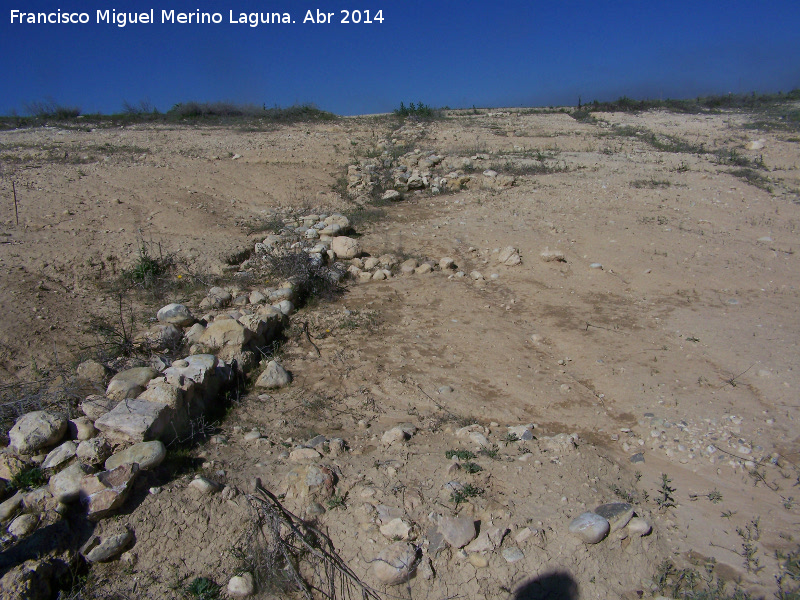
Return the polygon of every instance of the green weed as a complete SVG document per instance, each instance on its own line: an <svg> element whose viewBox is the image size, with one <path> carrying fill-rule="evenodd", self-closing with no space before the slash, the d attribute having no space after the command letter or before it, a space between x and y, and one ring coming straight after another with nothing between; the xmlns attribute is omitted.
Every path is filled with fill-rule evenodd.
<svg viewBox="0 0 800 600"><path fill-rule="evenodd" d="M14 490L23 491L34 489L43 485L47 482L48 478L39 467L34 466L23 469L13 475L12 479L9 483L9 487Z"/></svg>
<svg viewBox="0 0 800 600"><path fill-rule="evenodd" d="M451 460L455 455L459 460L466 461L471 460L476 458L475 453L467 450L447 450L445 453L446 459Z"/></svg>
<svg viewBox="0 0 800 600"><path fill-rule="evenodd" d="M672 494L677 490L670 486L672 480L668 478L667 474L663 473L661 475L661 485L658 491L659 495L655 500L660 509L664 510L668 508L675 507L675 502Z"/></svg>
<svg viewBox="0 0 800 600"><path fill-rule="evenodd" d="M469 498L481 496L484 492L484 490L471 484L466 484L459 490L452 492L450 500L455 503L456 509L462 503L466 502Z"/></svg>
<svg viewBox="0 0 800 600"><path fill-rule="evenodd" d="M199 600L216 600L220 594L220 586L210 579L206 577L197 577L188 586L187 591L195 598Z"/></svg>

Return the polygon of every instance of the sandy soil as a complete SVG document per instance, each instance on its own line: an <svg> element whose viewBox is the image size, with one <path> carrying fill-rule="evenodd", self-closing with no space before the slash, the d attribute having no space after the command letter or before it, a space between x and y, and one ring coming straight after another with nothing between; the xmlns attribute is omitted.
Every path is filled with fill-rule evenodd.
<svg viewBox="0 0 800 600"><path fill-rule="evenodd" d="M251 397L241 402L221 426L230 443L197 449L210 472L243 491L255 475L277 487L292 465L278 457L281 441L319 434L346 439L352 451L336 463L347 506L319 517L357 574L370 578L365 557L387 545L362 503L400 505L411 490L423 499L405 512L425 533L428 512L453 510L441 488L448 479L445 450L465 446L454 432L466 421L489 426L500 460L485 458L473 481L487 493L459 510L516 532L527 525L547 534L522 546L525 560L509 564L496 552L488 569L477 569L454 554L438 555L434 580L414 579L414 597L502 597L537 576L560 568L576 580L582 599L647 594L658 564L667 558L682 566L692 556L716 558L720 574L759 594L772 594L778 564L773 553L797 547L798 509L795 500L800 452L797 360L800 222L800 144L788 132L747 129L748 115L596 114L594 122L579 122L565 114L507 110L454 114L448 119L395 128L390 118L364 117L272 129L146 126L87 130L48 128L0 133L0 219L0 383L12 384L88 355L95 338L89 327L93 315L114 319L118 301L100 285L134 263L142 241L176 257L179 273L201 280L230 272L225 259L264 237L250 229L275 211L347 211L353 203L332 190L348 165L371 160L380 141L395 139L394 147L473 159L473 178L488 168L517 175L515 186L500 190L475 187L439 196L420 191L385 209L388 218L361 226L360 243L374 257L387 252L422 259L452 257L461 272L481 271L482 281L441 272L349 285L347 293L334 303L303 309L292 320L308 322L321 356L300 336L290 337L282 355L296 382L267 401ZM132 597L178 593L187 580L210 573L223 584L236 568L235 557L217 546L236 546L247 504L243 497L210 501L191 498L178 477L167 494L143 496L125 518L136 525L138 562L126 572L98 568L98 590L120 590ZM628 497L654 526L651 537L584 547L566 533L570 519L596 505ZM505 426L534 423L537 437L578 433L578 450L554 453L531 444L537 461L521 461L518 443L504 444ZM714 157L721 148L762 163L772 191L750 184ZM708 153L658 151L647 140L647 132L704 145ZM421 430L402 448L380 446L383 431L409 421ZM756 564L746 568L739 529L759 519ZM663 473L671 479L676 506L662 511L656 504ZM497 263L498 248L519 248L523 264L511 267ZM258 426L273 445L248 445L241 435ZM184 290L168 300L195 303L203 296ZM16 181L20 226L15 225L10 181ZM182 531L192 531L205 552L192 552ZM139 302L142 328L158 307ZM541 260L545 249L563 251L565 262ZM746 150L748 142L762 139L764 149ZM522 168L541 163L544 174ZM630 462L641 451L645 462Z"/></svg>

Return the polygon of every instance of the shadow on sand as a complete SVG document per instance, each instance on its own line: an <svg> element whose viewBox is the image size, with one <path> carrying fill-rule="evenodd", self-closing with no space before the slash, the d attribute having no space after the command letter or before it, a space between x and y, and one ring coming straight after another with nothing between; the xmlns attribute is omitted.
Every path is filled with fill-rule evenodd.
<svg viewBox="0 0 800 600"><path fill-rule="evenodd" d="M565 571L558 571L542 575L524 583L514 593L513 600L579 600L579 588L577 583L571 575Z"/></svg>

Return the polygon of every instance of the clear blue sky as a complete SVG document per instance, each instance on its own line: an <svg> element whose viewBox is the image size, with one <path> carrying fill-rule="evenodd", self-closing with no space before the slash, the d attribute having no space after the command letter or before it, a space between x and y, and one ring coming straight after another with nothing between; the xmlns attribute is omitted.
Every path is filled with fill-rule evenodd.
<svg viewBox="0 0 800 600"><path fill-rule="evenodd" d="M728 1L510 1L502 2L438 1L256 1L212 2L201 0L78 1L4 0L0 18L0 54L4 57L0 91L0 113L24 112L25 103L50 97L62 104L80 106L84 112L120 112L124 99L133 104L147 98L163 112L177 102L222 100L282 106L308 102L342 115L390 111L402 101L422 101L433 106L576 105L579 94L584 101L614 99L620 96L671 98L730 92L772 92L800 87L800 3L796 0ZM27 12L88 12L89 24L11 24L11 9ZM132 25L96 24L96 10L113 8L120 12L154 10L156 23ZM296 23L252 26L230 23L230 12L289 12ZM161 11L192 12L197 10L222 14L222 24L161 24ZM340 24L341 9L382 10L383 24ZM336 12L334 24L302 24L308 9Z"/></svg>

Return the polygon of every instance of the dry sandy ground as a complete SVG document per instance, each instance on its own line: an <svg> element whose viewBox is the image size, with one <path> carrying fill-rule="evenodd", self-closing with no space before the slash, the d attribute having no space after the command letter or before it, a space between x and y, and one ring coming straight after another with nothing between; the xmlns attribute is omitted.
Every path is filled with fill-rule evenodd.
<svg viewBox="0 0 800 600"><path fill-rule="evenodd" d="M201 279L226 272L224 258L264 237L247 233L254 222L277 209L350 210L353 204L331 190L348 166L373 155L381 139L444 156L475 156L473 176L490 167L502 173L532 162L541 150L552 173L519 173L515 187L497 191L475 187L438 197L422 191L385 209L388 218L362 226L361 246L375 257L387 252L424 259L451 256L460 270L482 272L480 282L440 272L350 285L347 294L332 304L305 309L292 319L308 322L322 354L318 357L301 335L289 340L283 361L296 375L292 387L265 402L250 397L221 425L231 444L200 449L211 474L223 468L226 482L245 490L255 474L276 487L290 466L276 457L282 440L318 433L347 439L352 455L338 463L346 505L320 517L343 556L368 580L367 559L387 544L360 505L399 503L413 489L424 501L405 510L425 533L428 512L453 509L439 489L448 479L444 450L466 446L453 435L459 421L490 425L492 441L503 442L506 425L535 423L537 437L576 432L581 440L578 451L521 462L517 445L499 443L499 460L485 459L475 480L487 493L461 509L515 532L526 526L546 532L547 541L521 546L526 559L512 565L494 553L488 569L477 569L456 555L440 555L435 577L392 592L423 597L505 597L536 575L559 569L575 578L582 598L648 595L655 568L667 558L682 566L690 553L719 560L718 573L760 594L771 594L778 565L773 553L797 547L800 443L797 360L800 217L800 145L795 134L747 129L748 115L595 114L595 122L578 122L565 113L539 114L508 110L465 114L391 131L392 120L366 117L270 129L146 126L85 131L50 128L0 133L2 219L0 227L0 381L15 383L86 355L95 338L87 329L93 314L114 318L117 300L97 285L135 262L142 238L180 259L178 273ZM234 560L190 551L179 532L199 528L187 519L172 537L139 534L142 523L175 510L194 519L203 511L205 534L191 544L233 543L243 533L227 514L233 501L206 504L186 496L178 479L169 495L146 496L126 516L137 526L137 567L100 570L98 590L123 590L127 596L178 593L185 582L210 572L224 584ZM621 497L630 497L655 529L650 537L586 547L569 538L565 527L576 514ZM658 151L646 140L648 131L763 161L772 192L738 178L712 154ZM395 424L411 421L421 429L401 450L381 448L380 434ZM743 533L759 518L755 561L745 568ZM661 510L657 504L662 473L671 478L676 507ZM254 426L279 445L268 451L240 440ZM509 268L496 262L496 248L518 247L523 264ZM543 262L544 249L563 251L566 262ZM16 181L20 213L15 226L10 180ZM158 306L142 307L142 327ZM746 143L760 138L764 149L747 151ZM166 301L198 302L189 292ZM641 134L621 135L617 126L635 127Z"/></svg>

